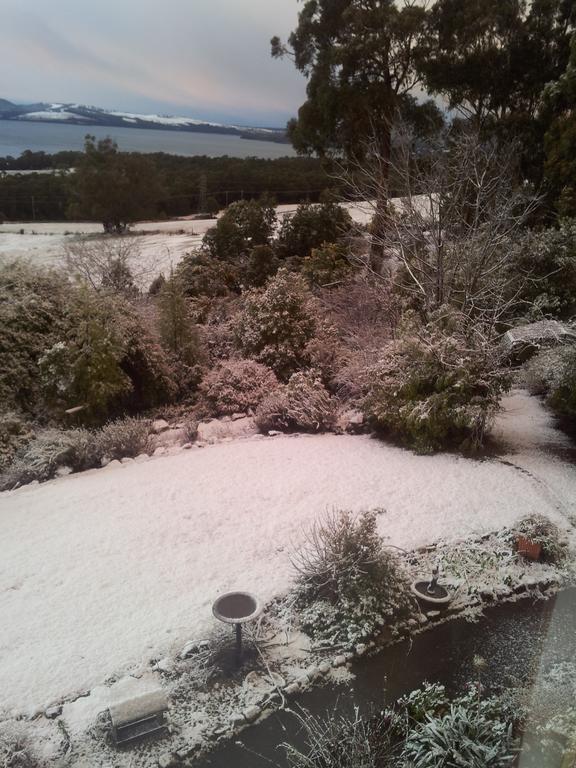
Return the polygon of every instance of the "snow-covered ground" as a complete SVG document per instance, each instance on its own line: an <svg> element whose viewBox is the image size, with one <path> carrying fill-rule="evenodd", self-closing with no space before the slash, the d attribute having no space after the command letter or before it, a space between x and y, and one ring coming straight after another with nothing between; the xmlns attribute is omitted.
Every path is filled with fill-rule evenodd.
<svg viewBox="0 0 576 768"><path fill-rule="evenodd" d="M576 514L576 467L555 456L555 451L569 450L570 442L552 427L537 400L520 393L508 398L496 434L507 443L506 456L478 462L451 455L423 457L363 436L298 436L242 440L66 477L0 495L0 617L0 712L29 713L100 684L112 675L144 668L150 660L179 649L190 638L200 639L214 625L210 606L217 595L233 588L251 589L265 601L288 590L292 577L290 552L308 525L328 508L383 508L379 531L398 547L411 548L443 537L451 539L508 525L527 513L545 513L565 526L568 517Z"/></svg>

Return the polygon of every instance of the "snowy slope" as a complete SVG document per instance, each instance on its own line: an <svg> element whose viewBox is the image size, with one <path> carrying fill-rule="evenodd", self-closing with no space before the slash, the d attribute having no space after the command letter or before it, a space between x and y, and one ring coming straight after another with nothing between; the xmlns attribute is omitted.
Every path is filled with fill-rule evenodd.
<svg viewBox="0 0 576 768"><path fill-rule="evenodd" d="M576 469L543 454L529 454L544 477L552 469L556 492L510 465L495 461L473 461L447 455L421 457L365 437L324 436L270 438L229 443L67 477L0 495L0 616L0 711L30 712L102 682L111 674L134 669L179 647L189 638L201 639L213 624L210 604L219 593L234 588L252 589L265 601L288 589L292 578L289 551L316 516L333 507L356 509L382 507L387 511L380 516L380 532L396 545L407 549L443 537L451 538L504 526L525 514L541 512L563 523L566 510L555 495L557 491L572 504L576 498ZM521 464L521 454L512 459Z"/></svg>

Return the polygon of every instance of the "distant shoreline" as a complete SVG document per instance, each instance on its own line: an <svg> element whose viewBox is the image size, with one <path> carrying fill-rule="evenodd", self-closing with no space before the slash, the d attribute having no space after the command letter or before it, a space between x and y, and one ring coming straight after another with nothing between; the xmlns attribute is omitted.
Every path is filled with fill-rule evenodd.
<svg viewBox="0 0 576 768"><path fill-rule="evenodd" d="M116 118L107 115L100 120L89 118L70 118L65 120L47 119L28 117L8 117L0 115L0 122L5 122L13 124L19 124L68 125L87 127L104 127L166 131L172 133L196 133L237 136L243 139L249 140L266 141L279 144L290 144L287 134L280 129L264 129L218 126L207 123L183 125L173 125L141 120L132 124L125 121L121 118Z"/></svg>

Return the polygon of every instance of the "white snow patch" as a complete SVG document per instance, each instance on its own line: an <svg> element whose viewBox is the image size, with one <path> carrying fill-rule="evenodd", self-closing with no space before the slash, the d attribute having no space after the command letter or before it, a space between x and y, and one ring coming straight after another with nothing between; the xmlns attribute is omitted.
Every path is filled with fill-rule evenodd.
<svg viewBox="0 0 576 768"><path fill-rule="evenodd" d="M40 111L27 113L19 116L17 119L22 120L35 120L60 121L60 122L72 119L81 120L86 120L87 118L72 112L62 110L53 112L47 111Z"/></svg>

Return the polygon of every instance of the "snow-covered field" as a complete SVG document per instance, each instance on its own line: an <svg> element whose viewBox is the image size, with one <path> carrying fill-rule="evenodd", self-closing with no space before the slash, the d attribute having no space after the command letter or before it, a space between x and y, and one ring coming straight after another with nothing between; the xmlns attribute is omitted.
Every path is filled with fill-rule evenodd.
<svg viewBox="0 0 576 768"><path fill-rule="evenodd" d="M265 601L289 589L292 577L290 551L316 516L333 507L355 509L382 507L379 528L392 544L406 549L436 540L504 527L525 514L543 513L565 525L568 516L576 515L576 467L554 456L555 451L569 449L569 440L552 428L538 401L518 393L508 399L496 432L508 445L504 459L474 461L450 455L423 457L363 436L298 436L241 440L71 476L0 495L0 616L0 712L30 713L96 686L114 674L145 668L148 661L179 649L188 638L200 639L214 625L210 606L217 595L233 588L251 589Z"/></svg>

